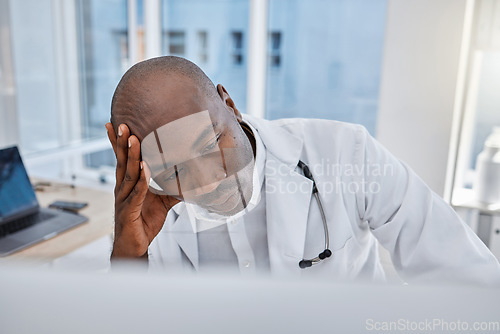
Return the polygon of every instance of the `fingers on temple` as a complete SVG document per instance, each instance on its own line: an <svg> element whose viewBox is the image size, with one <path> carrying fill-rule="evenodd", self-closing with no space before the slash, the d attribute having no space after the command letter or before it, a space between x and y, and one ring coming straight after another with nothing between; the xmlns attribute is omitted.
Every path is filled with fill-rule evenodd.
<svg viewBox="0 0 500 334"><path fill-rule="evenodd" d="M141 161L141 167L139 173L139 179L135 184L127 199L131 205L138 206L142 206L147 192L149 187L149 183L150 173L145 163Z"/></svg>
<svg viewBox="0 0 500 334"><path fill-rule="evenodd" d="M119 190L124 179L126 172L127 168L128 154L129 149L128 144L128 139L130 134L128 127L124 124L120 124L118 130L117 144L116 151L117 164L116 169L116 185L115 189Z"/></svg>
<svg viewBox="0 0 500 334"><path fill-rule="evenodd" d="M139 141L136 136L132 135L128 139L127 147L128 149L127 159L124 177L119 190L120 194L119 196L121 200L125 199L129 196L131 192L136 192L135 188L141 176L140 159L140 145Z"/></svg>

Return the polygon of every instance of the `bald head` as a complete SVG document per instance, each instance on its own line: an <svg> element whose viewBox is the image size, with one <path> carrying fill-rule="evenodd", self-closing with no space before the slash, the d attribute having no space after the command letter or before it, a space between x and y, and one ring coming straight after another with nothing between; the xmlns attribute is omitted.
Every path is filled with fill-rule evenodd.
<svg viewBox="0 0 500 334"><path fill-rule="evenodd" d="M112 98L111 111L111 121L116 131L118 125L124 123L128 125L132 133L136 134L139 139L143 138L151 128L199 111L213 108L213 104L222 103L221 98L212 82L200 68L193 63L181 57L169 56L163 56L140 62L130 68L123 76L118 85Z"/></svg>

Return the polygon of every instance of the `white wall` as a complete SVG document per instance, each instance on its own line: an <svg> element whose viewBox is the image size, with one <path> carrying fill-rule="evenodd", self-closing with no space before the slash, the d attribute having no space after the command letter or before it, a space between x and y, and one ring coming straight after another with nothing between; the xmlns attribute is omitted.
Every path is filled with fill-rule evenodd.
<svg viewBox="0 0 500 334"><path fill-rule="evenodd" d="M436 193L442 196L444 191L453 115L459 65L460 52L467 0L388 0L387 29L382 74L377 132L377 139L399 158L411 166Z"/></svg>

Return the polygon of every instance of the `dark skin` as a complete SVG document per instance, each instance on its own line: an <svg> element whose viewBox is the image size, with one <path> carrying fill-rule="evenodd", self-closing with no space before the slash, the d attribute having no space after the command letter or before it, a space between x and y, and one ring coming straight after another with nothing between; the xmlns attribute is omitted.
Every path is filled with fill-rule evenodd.
<svg viewBox="0 0 500 334"><path fill-rule="evenodd" d="M147 165L141 161L140 146L141 140L154 129L153 126L167 123L201 110L210 110L212 117L220 120L228 129L228 133L235 133L234 125L241 129L237 124L243 120L241 114L237 109L233 101L223 86L219 84L217 88L218 97L210 98L203 94L195 84L189 79L179 78L167 81L153 77L149 83L140 83L148 93L146 99L151 106L152 111L147 115L148 123L135 119L136 115L126 113L120 114L120 107L127 104L127 94L121 97L115 107L115 120L117 124L108 123L105 125L109 138L117 159L115 195L115 237L113 245L112 259L123 258L147 258L147 249L162 228L169 210L180 201L170 196L155 194L147 190L151 174ZM246 136L250 141L253 151L255 155L255 142L252 136L245 132ZM134 92L124 91L131 94Z"/></svg>

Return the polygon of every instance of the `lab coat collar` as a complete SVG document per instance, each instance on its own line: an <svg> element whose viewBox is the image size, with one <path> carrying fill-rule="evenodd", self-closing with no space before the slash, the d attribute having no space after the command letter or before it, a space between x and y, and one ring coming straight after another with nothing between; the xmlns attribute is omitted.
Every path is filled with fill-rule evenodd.
<svg viewBox="0 0 500 334"><path fill-rule="evenodd" d="M271 121L244 114L243 116L243 120L250 123L258 132L266 148L267 153L267 157L269 157L269 152L275 158L291 169L295 169L303 149L303 140L282 128L282 127L272 123Z"/></svg>

